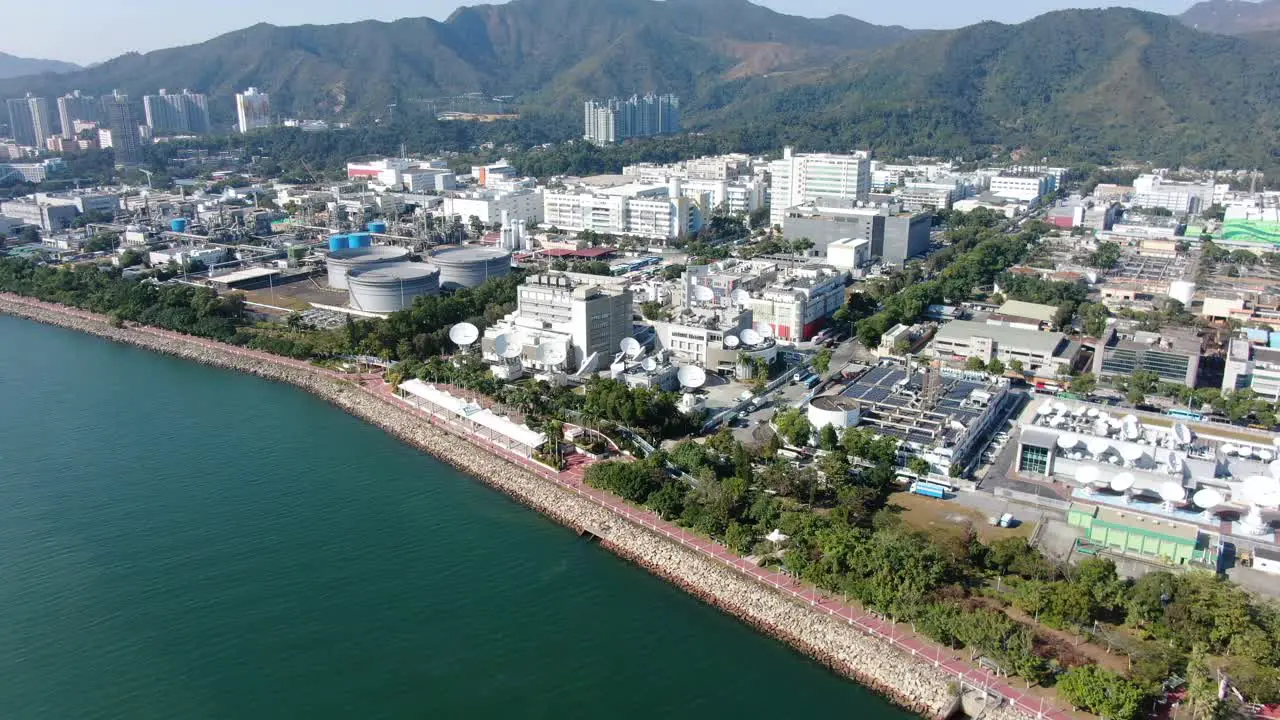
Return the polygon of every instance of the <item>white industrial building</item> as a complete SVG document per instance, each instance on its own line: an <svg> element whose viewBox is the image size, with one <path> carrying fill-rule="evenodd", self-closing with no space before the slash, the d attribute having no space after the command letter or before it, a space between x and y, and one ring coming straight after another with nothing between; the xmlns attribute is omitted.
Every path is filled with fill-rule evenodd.
<svg viewBox="0 0 1280 720"><path fill-rule="evenodd" d="M954 320L940 326L930 346L934 357L963 364L970 358L977 357L985 363L998 358L1007 368L1014 360L1021 361L1024 373L1050 379L1067 374L1079 363L1082 348L1079 343L1058 332L1042 332L1012 327L991 326L977 321Z"/></svg>
<svg viewBox="0 0 1280 720"><path fill-rule="evenodd" d="M1161 208L1171 211L1176 215L1199 214L1213 204L1223 203L1230 189L1229 184L1200 183L1173 181L1155 174L1142 174L1134 182L1134 193L1131 205L1144 208Z"/></svg>
<svg viewBox="0 0 1280 720"><path fill-rule="evenodd" d="M843 238L828 244L826 262L830 266L843 270L853 270L867 266L872 263L871 244L870 238Z"/></svg>
<svg viewBox="0 0 1280 720"><path fill-rule="evenodd" d="M653 185L637 183L595 190L544 191L544 225L572 232L592 231L600 234L629 235L655 240L681 238L701 228L701 213L693 202L682 195L682 182L677 179L666 185Z"/></svg>
<svg viewBox="0 0 1280 720"><path fill-rule="evenodd" d="M1002 198L1030 204L1037 202L1040 198L1056 189L1055 177L1051 174L1036 172L1006 172L993 176L990 180L989 191L991 195Z"/></svg>
<svg viewBox="0 0 1280 720"><path fill-rule="evenodd" d="M518 219L522 222L532 221L542 223L545 217L544 190L538 189L494 190L488 189L459 193L446 197L441 207L442 214L448 217L459 217L465 222L471 217L477 217L483 224L490 225L500 222L505 212L509 218Z"/></svg>
<svg viewBox="0 0 1280 720"><path fill-rule="evenodd" d="M844 271L822 267L803 267L792 271L760 292L752 293L745 306L751 309L757 327L768 327L774 336L780 339L799 342L808 340L826 325L828 320L845 302L844 289L848 275Z"/></svg>
<svg viewBox="0 0 1280 720"><path fill-rule="evenodd" d="M849 155L823 154L796 154L787 146L782 158L770 163L771 185L770 189L771 225L781 226L789 208L824 198L836 198L867 201L871 191L870 154L864 151Z"/></svg>

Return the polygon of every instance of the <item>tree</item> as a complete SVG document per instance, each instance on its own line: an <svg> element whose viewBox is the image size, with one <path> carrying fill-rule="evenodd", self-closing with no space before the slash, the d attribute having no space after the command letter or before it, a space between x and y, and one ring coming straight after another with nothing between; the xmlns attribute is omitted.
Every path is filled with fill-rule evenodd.
<svg viewBox="0 0 1280 720"><path fill-rule="evenodd" d="M1067 671L1058 679L1057 688L1072 705L1113 720L1137 720L1145 695L1143 690L1129 680L1095 665L1083 665Z"/></svg>
<svg viewBox="0 0 1280 720"><path fill-rule="evenodd" d="M919 456L914 456L907 462L907 469L919 477L923 477L928 475L931 469L931 465L923 458Z"/></svg>
<svg viewBox="0 0 1280 720"><path fill-rule="evenodd" d="M1118 263L1121 256L1121 248L1117 243L1111 242L1104 242L1099 244L1097 250L1090 254L1088 260L1088 264L1093 267L1101 269L1110 269L1115 267Z"/></svg>
<svg viewBox="0 0 1280 720"><path fill-rule="evenodd" d="M1068 385L1071 392L1083 395L1089 395L1096 389L1097 383L1097 379L1095 375L1091 373L1082 373L1073 377Z"/></svg>
<svg viewBox="0 0 1280 720"><path fill-rule="evenodd" d="M781 435L793 446L800 447L808 444L811 434L812 428L804 411L798 408L792 408L781 412L774 419L774 423Z"/></svg>
<svg viewBox="0 0 1280 720"><path fill-rule="evenodd" d="M832 352L829 348L824 348L815 355L812 364L816 372L821 375L825 375L829 369L832 356Z"/></svg>
<svg viewBox="0 0 1280 720"><path fill-rule="evenodd" d="M1020 374L1024 374L1024 364L1021 360L1017 359L1012 359L1009 364L1009 368L1012 372Z"/></svg>
<svg viewBox="0 0 1280 720"><path fill-rule="evenodd" d="M1135 407L1145 404L1145 395L1141 389L1136 386L1132 386L1128 391L1126 398L1127 402Z"/></svg>
<svg viewBox="0 0 1280 720"><path fill-rule="evenodd" d="M1107 328L1107 320L1110 316L1110 311L1106 306L1100 303L1083 303L1078 309L1078 313L1081 319L1084 332L1091 337L1100 338Z"/></svg>
<svg viewBox="0 0 1280 720"><path fill-rule="evenodd" d="M986 370L989 374L999 376L1003 375L1005 371L1005 364L997 358L993 358L986 366Z"/></svg>
<svg viewBox="0 0 1280 720"><path fill-rule="evenodd" d="M840 454L844 454L843 448L840 448L840 442L838 433L833 425L825 425L819 433L819 447L824 450L831 452L835 451L839 448Z"/></svg>
<svg viewBox="0 0 1280 720"><path fill-rule="evenodd" d="M27 225L19 233L18 238L21 243L26 244L33 244L41 242L41 237L40 230L34 226Z"/></svg>
<svg viewBox="0 0 1280 720"><path fill-rule="evenodd" d="M988 364L980 357L975 356L968 358L965 368L971 371L984 371Z"/></svg>
<svg viewBox="0 0 1280 720"><path fill-rule="evenodd" d="M654 469L642 463L632 462L606 461L588 466L585 475L585 482L592 487L608 491L632 502L643 502L661 486Z"/></svg>
<svg viewBox="0 0 1280 720"><path fill-rule="evenodd" d="M684 508L684 501L686 493L682 481L675 480L666 483L648 497L646 504L664 519L669 521L680 517Z"/></svg>

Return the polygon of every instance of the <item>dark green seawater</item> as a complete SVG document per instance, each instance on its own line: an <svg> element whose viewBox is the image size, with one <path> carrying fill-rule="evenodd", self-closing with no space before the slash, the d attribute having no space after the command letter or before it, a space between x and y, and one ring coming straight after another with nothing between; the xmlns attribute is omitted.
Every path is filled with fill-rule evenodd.
<svg viewBox="0 0 1280 720"><path fill-rule="evenodd" d="M910 717L858 687L436 461L295 389L0 315L0 719L13 720L336 718L445 718L608 717L612 718L823 717L894 720Z"/></svg>

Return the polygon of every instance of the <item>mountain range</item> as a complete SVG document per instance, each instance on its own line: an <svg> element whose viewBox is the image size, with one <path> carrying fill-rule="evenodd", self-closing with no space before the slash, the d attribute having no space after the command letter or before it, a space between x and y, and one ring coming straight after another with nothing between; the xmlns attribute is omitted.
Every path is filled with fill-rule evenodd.
<svg viewBox="0 0 1280 720"><path fill-rule="evenodd" d="M1201 31L1223 34L1240 35L1274 31L1280 29L1280 0L1261 0L1257 2L1245 0L1209 0L1195 5L1178 17L1186 24Z"/></svg>
<svg viewBox="0 0 1280 720"><path fill-rule="evenodd" d="M883 148L889 151L969 154L991 148L1086 158L1128 158L1265 164L1280 156L1280 33L1231 34L1234 26L1216 20L1208 32L1191 27L1247 10L1280 6L1280 0L1254 4L1212 0L1178 18L1128 9L1058 11L1015 25L987 22L953 30L924 31L878 26L840 15L820 20L785 15L743 0L515 0L505 4L461 8L442 22L426 18L320 26L278 27L260 24L192 46L125 55L92 68L0 81L0 98L31 91L49 97L74 89L98 94L116 88L134 94L186 87L212 95L214 114L229 118L231 94L251 84L269 91L276 114L364 119L383 114L390 103L408 109L429 99L472 92L514 96L525 109L560 115L568 137L578 127L582 98L659 91L680 95L688 129L753 133L757 145L785 141L813 149Z"/></svg>
<svg viewBox="0 0 1280 720"><path fill-rule="evenodd" d="M0 52L0 79L12 78L50 72L55 73L68 72L80 69L80 66L66 62L54 60L36 59L20 57Z"/></svg>

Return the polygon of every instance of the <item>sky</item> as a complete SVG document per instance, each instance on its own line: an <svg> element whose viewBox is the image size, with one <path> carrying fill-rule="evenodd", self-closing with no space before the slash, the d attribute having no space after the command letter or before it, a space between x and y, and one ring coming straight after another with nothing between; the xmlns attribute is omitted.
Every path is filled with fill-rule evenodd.
<svg viewBox="0 0 1280 720"><path fill-rule="evenodd" d="M0 34L0 51L19 56L64 60L84 64L102 61L130 51L142 52L197 42L263 21L277 25L326 24L370 19L383 20L426 16L443 19L460 4L478 4L479 0L466 3L451 0L222 0L212 3L186 3L164 0L62 0L58 3L57 20L51 23L48 7L38 2L15 2L4 11L7 32ZM879 0L754 0L778 11L820 18L839 13L875 23L924 29L957 27L983 21L1020 22L1048 11L1070 7L1100 7L1121 4L1161 13L1182 13L1195 0L981 0L972 3L953 0L918 0L896 3Z"/></svg>

